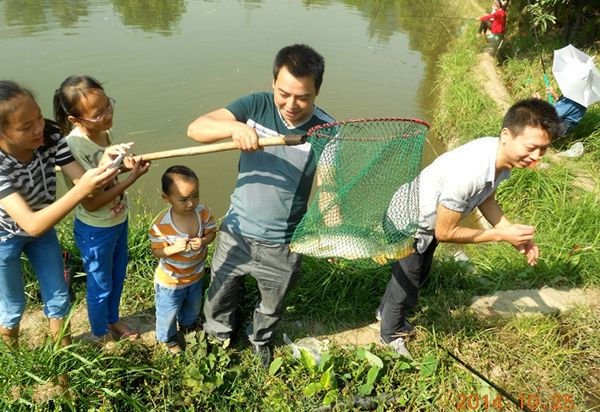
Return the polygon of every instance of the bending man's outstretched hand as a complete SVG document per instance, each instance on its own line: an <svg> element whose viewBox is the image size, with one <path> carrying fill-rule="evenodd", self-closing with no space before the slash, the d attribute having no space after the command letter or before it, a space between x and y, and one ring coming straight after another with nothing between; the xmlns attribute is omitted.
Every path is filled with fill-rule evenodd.
<svg viewBox="0 0 600 412"><path fill-rule="evenodd" d="M533 240L535 232L535 227L521 224L511 224L501 227L503 239L514 246L520 253L524 254L527 260L528 264L532 266L536 264L539 256L539 249Z"/></svg>
<svg viewBox="0 0 600 412"><path fill-rule="evenodd" d="M536 265L539 257L539 249L537 245L532 241L530 241L525 244L514 247L525 256L529 265L532 266Z"/></svg>

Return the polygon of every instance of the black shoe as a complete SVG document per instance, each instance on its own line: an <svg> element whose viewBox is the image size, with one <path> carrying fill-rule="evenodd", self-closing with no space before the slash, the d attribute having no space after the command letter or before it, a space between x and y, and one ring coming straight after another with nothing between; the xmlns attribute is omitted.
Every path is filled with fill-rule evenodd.
<svg viewBox="0 0 600 412"><path fill-rule="evenodd" d="M187 327L180 327L180 330L182 334L187 335L188 333L195 332L199 332L203 330L202 325L201 323L197 322Z"/></svg>
<svg viewBox="0 0 600 412"><path fill-rule="evenodd" d="M261 365L266 369L268 369L271 363L272 359L271 348L266 344L260 345L254 344L253 347L255 353L259 358L261 362Z"/></svg>

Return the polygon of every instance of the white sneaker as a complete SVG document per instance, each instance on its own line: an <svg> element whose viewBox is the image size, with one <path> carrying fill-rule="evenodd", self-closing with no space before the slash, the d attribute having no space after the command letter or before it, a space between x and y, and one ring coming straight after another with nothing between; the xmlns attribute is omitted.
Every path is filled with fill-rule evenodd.
<svg viewBox="0 0 600 412"><path fill-rule="evenodd" d="M573 158L577 158L582 156L584 152L584 147L582 143L580 142L575 142L568 150L561 152L560 151L557 155L561 157Z"/></svg>
<svg viewBox="0 0 600 412"><path fill-rule="evenodd" d="M395 352L410 360L414 360L411 354L407 349L405 340L401 337L398 337L398 338L394 340L387 344L395 351Z"/></svg>

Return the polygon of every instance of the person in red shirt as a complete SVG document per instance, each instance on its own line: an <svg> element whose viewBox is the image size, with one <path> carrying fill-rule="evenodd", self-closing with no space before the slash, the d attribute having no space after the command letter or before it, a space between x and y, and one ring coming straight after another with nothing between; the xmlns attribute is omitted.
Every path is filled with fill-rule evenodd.
<svg viewBox="0 0 600 412"><path fill-rule="evenodd" d="M479 19L482 23L491 21L491 31L492 35L496 36L500 36L504 34L506 26L506 14L503 3L497 0L493 4L493 9L496 9L492 13L482 16Z"/></svg>
<svg viewBox="0 0 600 412"><path fill-rule="evenodd" d="M485 37L486 36L488 31L491 30L491 27L493 19L482 21L481 21L477 18L478 21L480 21L480 24L478 31L478 34ZM496 2L494 1L492 5L491 12L492 14L497 10L495 6L496 6Z"/></svg>

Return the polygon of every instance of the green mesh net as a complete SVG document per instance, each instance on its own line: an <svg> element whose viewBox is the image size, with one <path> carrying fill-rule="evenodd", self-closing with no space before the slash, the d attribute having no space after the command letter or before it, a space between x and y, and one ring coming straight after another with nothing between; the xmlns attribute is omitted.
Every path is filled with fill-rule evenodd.
<svg viewBox="0 0 600 412"><path fill-rule="evenodd" d="M310 130L309 137L313 150L318 158L316 190L307 212L294 233L290 246L293 251L318 258L336 258L373 261L382 264L389 260L399 259L411 252L419 215L418 201L419 193L418 175L420 171L424 143L429 126L425 122L414 119L382 118L347 121L320 126Z"/></svg>

